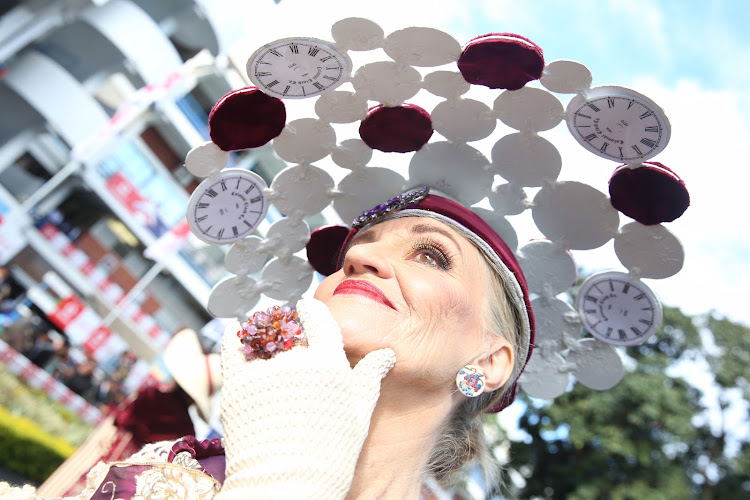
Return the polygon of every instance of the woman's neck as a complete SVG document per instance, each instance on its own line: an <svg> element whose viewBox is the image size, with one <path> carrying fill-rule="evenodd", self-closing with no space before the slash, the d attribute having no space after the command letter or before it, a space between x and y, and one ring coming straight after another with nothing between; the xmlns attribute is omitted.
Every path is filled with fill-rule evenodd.
<svg viewBox="0 0 750 500"><path fill-rule="evenodd" d="M368 435L357 463L352 484L346 499L418 499L422 482L422 476L433 448L443 427L446 416L450 410L450 399L428 405L423 402L415 403L413 398L409 402L403 398L386 398L382 394L372 417Z"/></svg>

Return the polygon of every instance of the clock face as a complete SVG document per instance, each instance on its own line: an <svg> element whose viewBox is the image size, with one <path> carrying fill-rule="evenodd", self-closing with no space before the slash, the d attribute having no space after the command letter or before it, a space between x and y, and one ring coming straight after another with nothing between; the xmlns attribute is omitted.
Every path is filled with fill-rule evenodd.
<svg viewBox="0 0 750 500"><path fill-rule="evenodd" d="M593 275L584 281L578 293L577 300L578 311L585 328L595 337L604 342L615 345L626 346L642 344L657 330L661 323L662 315L661 305L651 290L642 282L628 278L627 274L616 272L606 272Z"/></svg>
<svg viewBox="0 0 750 500"><path fill-rule="evenodd" d="M264 92L279 98L303 98L312 97L338 86L350 75L352 64L348 57L335 49L330 43L310 38L287 38L270 43L257 50L249 59L247 65L247 72L251 81Z"/></svg>
<svg viewBox="0 0 750 500"><path fill-rule="evenodd" d="M607 159L626 163L641 162L653 157L666 147L670 136L670 126L666 116L659 106L646 97L632 90L620 87L608 86L593 88L584 95L578 95L571 100L566 111L566 119L570 131L579 143L591 152Z"/></svg>
<svg viewBox="0 0 750 500"><path fill-rule="evenodd" d="M268 209L268 203L265 192L266 185L262 178L252 172L241 169L225 169L216 177L210 177L205 180L195 189L190 198L187 214L187 219L193 233L203 241L213 244L226 244L235 242L250 235L265 217Z"/></svg>

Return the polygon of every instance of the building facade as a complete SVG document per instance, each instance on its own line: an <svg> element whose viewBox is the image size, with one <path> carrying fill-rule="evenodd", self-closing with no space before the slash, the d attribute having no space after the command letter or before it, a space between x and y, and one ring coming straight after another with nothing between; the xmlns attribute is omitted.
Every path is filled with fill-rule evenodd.
<svg viewBox="0 0 750 500"><path fill-rule="evenodd" d="M225 53L242 31L225 0L31 0L0 3L0 263L4 278L2 321L3 340L20 352L27 352L42 330L67 339L77 360L94 361L105 374L117 369L124 353L139 360L126 382L125 391L134 389L171 336L185 326L202 332L208 340L222 327L204 309L212 286L224 276L224 249L204 244L190 233L184 217L190 191L200 182L183 167L186 152L208 139L207 115L215 102L228 91L246 84ZM283 165L268 148L232 154L230 166L254 170L268 181ZM18 334L19 325L32 325L33 335ZM266 221L271 222L280 215L270 211Z"/></svg>

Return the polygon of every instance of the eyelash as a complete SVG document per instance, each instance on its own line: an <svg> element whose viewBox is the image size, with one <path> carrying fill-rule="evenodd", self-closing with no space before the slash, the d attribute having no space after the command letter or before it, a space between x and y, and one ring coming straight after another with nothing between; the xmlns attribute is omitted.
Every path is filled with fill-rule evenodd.
<svg viewBox="0 0 750 500"><path fill-rule="evenodd" d="M412 249L414 252L425 251L429 251L432 256L435 260L437 267L443 270L450 270L452 266L453 260L452 256L444 246L438 242L430 239L418 240L412 245Z"/></svg>

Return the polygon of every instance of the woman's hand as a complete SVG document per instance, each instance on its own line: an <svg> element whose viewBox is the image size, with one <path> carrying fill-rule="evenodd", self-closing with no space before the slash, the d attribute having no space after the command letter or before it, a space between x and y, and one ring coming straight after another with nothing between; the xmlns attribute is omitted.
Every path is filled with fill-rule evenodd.
<svg viewBox="0 0 750 500"><path fill-rule="evenodd" d="M218 498L224 500L235 498L343 498L349 489L357 460L368 431L372 413L380 393L380 382L396 362L392 349L383 349L370 353L352 369L345 355L339 327L324 304L316 299L302 299L297 306L304 332L308 339L309 347L297 346L268 360L258 359L246 361L236 334L240 327L236 322L227 328L222 343L222 369L224 384L222 392L221 415L225 433L224 444L227 462L226 479Z"/></svg>

